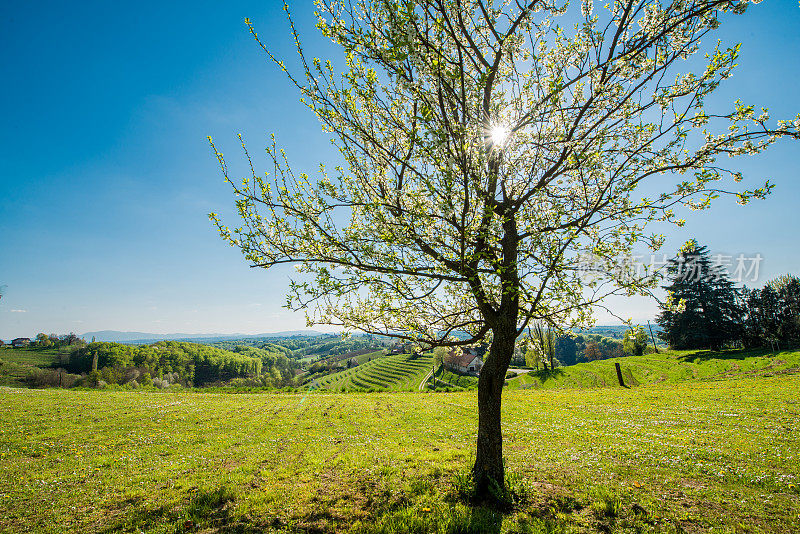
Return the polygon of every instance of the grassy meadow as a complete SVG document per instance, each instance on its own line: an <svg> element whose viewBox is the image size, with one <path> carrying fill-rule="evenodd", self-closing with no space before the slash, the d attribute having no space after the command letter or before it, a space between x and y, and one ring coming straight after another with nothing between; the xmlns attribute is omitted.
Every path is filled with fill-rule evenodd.
<svg viewBox="0 0 800 534"><path fill-rule="evenodd" d="M722 352L687 350L683 351L663 351L659 353L600 360L563 367L558 367L554 370L525 373L507 381L507 387L514 389L541 388L546 389L575 388L594 388L618 385L614 363L620 363L626 385L633 386L648 384L673 384L691 380L711 380L750 376L760 376L783 372L800 366L800 351L786 351L775 353L765 350L734 350Z"/></svg>
<svg viewBox="0 0 800 534"><path fill-rule="evenodd" d="M766 370L760 373L658 383L631 388L510 389L504 396L505 453L513 506L503 513L469 505L467 474L472 463L476 423L476 392L339 394L318 391L307 394L219 394L186 392L0 389L0 531L5 532L727 532L800 532L800 394L800 374Z"/></svg>

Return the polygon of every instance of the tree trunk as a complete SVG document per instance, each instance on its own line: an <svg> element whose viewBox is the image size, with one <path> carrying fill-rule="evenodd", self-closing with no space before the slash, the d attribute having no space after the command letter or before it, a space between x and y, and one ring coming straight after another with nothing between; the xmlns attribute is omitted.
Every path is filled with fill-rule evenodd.
<svg viewBox="0 0 800 534"><path fill-rule="evenodd" d="M479 375L478 392L478 425L476 458L472 473L475 486L475 498L480 501L495 500L490 490L493 481L500 488L504 488L504 473L501 424L501 397L506 374L513 354L516 332L513 325L493 330L493 340L488 357Z"/></svg>

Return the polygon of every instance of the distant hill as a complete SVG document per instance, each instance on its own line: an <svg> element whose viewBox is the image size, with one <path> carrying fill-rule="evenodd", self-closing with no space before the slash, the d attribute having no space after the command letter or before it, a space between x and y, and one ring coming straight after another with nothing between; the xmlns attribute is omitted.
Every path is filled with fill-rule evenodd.
<svg viewBox="0 0 800 534"><path fill-rule="evenodd" d="M93 337L97 341L127 343L149 343L166 340L175 341L211 342L229 339L270 338L282 337L303 336L313 337L327 335L322 333L310 330L300 330L258 334L222 334L218 333L200 334L176 333L160 334L141 332L131 332L107 330L103 331L89 332L80 335L89 342Z"/></svg>
<svg viewBox="0 0 800 534"><path fill-rule="evenodd" d="M626 325L607 325L603 326L596 326L580 330L575 330L574 333L579 334L597 334L614 339L623 339L625 332L630 328ZM656 337L661 330L657 323L651 322L650 326ZM641 324L645 330L645 332L649 335L647 323L646 322ZM635 326L638 323L634 323Z"/></svg>

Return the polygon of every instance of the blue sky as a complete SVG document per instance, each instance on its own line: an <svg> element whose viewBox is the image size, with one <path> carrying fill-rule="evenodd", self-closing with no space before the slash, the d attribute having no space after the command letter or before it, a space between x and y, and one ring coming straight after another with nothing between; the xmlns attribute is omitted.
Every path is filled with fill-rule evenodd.
<svg viewBox="0 0 800 534"><path fill-rule="evenodd" d="M248 16L279 55L291 58L292 48L278 1L254 2L18 2L7 5L0 15L0 80L0 285L8 285L0 304L0 339L32 335L40 331L61 333L113 329L162 333L269 332L305 327L304 318L282 308L289 270L250 270L241 255L221 241L206 218L209 211L231 214L232 195L220 175L205 138L211 134L229 159L236 161L236 132L242 132L256 153L274 131L297 167L310 171L335 156L315 121L249 35L243 21ZM800 186L796 171L798 143L782 142L766 155L738 162L753 184L768 176L778 185L771 198L742 208L725 199L708 212L689 215L687 228L668 231L667 253L691 236L724 254L759 253L764 257L759 284L783 272L800 273L798 242ZM719 34L725 42L743 42L740 69L715 98L720 102L741 98L746 102L769 107L775 117L793 117L800 109L796 96L800 81L800 10L795 0L768 0L728 22ZM331 47L313 36L310 2L292 2L294 13L314 55L326 56ZM617 299L609 303L619 315L642 321L655 315L655 303L646 299ZM600 323L617 322L601 313Z"/></svg>

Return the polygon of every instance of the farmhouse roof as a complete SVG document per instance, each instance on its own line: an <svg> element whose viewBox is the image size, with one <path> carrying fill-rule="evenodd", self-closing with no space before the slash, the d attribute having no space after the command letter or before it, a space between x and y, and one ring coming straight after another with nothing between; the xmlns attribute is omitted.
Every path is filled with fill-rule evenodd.
<svg viewBox="0 0 800 534"><path fill-rule="evenodd" d="M477 356L470 352L464 352L458 355L455 350L452 350L445 359L445 363L456 366L461 367L467 367L473 360L477 358Z"/></svg>

